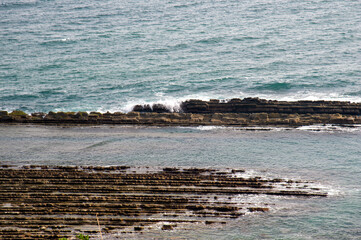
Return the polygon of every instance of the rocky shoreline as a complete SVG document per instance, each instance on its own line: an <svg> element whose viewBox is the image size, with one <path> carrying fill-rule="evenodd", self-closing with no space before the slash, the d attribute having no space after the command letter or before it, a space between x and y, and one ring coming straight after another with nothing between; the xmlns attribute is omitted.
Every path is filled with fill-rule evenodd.
<svg viewBox="0 0 361 240"><path fill-rule="evenodd" d="M119 166L46 166L42 165L18 166L1 165L0 170L0 197L1 201L0 216L0 233L1 239L57 239L61 237L71 237L80 232L95 237L99 237L99 224L103 236L120 236L131 233L136 234L151 230L156 231L166 231L176 229L181 229L188 224L198 224L199 227L220 226L246 214L264 214L274 208L272 204L247 199L241 200L243 196L276 196L295 199L295 198L326 197L327 193L318 188L312 187L312 182L273 178L266 178L259 176L247 176L244 169L171 168L159 168Z"/></svg>
<svg viewBox="0 0 361 240"><path fill-rule="evenodd" d="M261 125L278 126L298 126L318 124L361 124L361 103L355 103L335 101L302 101L292 102L267 100L255 98L247 98L243 99L232 99L228 101L212 100L208 101L196 100L188 100L181 103L179 109L170 109L161 104L145 105L136 105L131 112L127 113L117 112L111 113L89 112L55 112L43 113L41 112L29 114L17 110L9 113L6 111L0 111L0 123L20 123L43 124L118 124L141 125L170 126L197 126L202 125L243 126L257 126Z"/></svg>

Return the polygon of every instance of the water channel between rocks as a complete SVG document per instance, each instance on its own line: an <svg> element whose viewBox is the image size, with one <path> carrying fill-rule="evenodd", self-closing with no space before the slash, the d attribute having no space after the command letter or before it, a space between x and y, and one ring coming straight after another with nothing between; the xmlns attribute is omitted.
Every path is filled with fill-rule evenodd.
<svg viewBox="0 0 361 240"><path fill-rule="evenodd" d="M359 204L357 169L360 168L358 158L360 151L358 139L361 133L358 127L320 126L289 128L256 127L252 128L206 127L65 126L1 125L0 129L1 175L1 194L2 202L0 219L2 235L11 239L17 236L23 238L73 236L80 232L98 239L99 233L97 221L98 217L104 239L131 238L170 238L176 236L186 239L204 239L211 235L223 239L277 238L285 235L305 239L311 238L330 239L337 237L357 238L358 232L357 213L353 211ZM328 226L336 226L344 231L336 232Z"/></svg>

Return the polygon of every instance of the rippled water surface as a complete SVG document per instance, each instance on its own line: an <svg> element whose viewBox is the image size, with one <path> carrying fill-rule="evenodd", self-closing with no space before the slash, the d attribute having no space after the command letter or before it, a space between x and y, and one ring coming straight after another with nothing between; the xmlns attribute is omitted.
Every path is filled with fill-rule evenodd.
<svg viewBox="0 0 361 240"><path fill-rule="evenodd" d="M224 0L187 0L173 1L151 0L100 1L64 0L0 0L0 107L7 110L20 109L30 112L59 110L70 111L118 111L129 111L134 104L159 101L172 105L183 99L194 98L226 98L254 96L275 99L328 99L361 101L361 24L361 1L323 0L302 1L286 0L246 0L242 1Z"/></svg>
<svg viewBox="0 0 361 240"><path fill-rule="evenodd" d="M193 98L208 99L212 98L225 99L252 96L278 100L323 99L361 101L361 0L315 0L307 1L285 0L182 0L174 1L152 0L97 1L69 0L0 0L0 110L20 109L27 112L50 111L129 111L134 104L156 102L161 102L171 107L186 99ZM361 236L360 215L360 173L361 139L360 127L346 128L331 126L315 126L292 129L269 128L257 129L201 127L197 128L163 128L102 126L92 127L18 126L0 125L0 164L95 165L171 166L233 168L246 168L249 174L266 175L311 180L328 190L329 196L325 199L282 200L283 207L274 209L270 213L243 217L221 228L198 228L183 231L148 233L145 237L213 239L357 239Z"/></svg>

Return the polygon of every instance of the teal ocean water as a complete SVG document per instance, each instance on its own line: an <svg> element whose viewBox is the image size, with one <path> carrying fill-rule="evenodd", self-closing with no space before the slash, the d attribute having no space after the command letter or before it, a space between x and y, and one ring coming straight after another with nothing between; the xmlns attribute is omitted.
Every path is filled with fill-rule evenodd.
<svg viewBox="0 0 361 240"><path fill-rule="evenodd" d="M224 99L254 96L271 99L286 100L309 99L325 99L361 101L361 24L361 1L325 0L299 1L291 0L218 0L185 0L173 1L151 0L104 0L100 1L66 0L0 0L0 108L7 110L20 109L29 112L62 110L67 111L129 111L135 103L163 102L170 106L177 105L178 101L191 98L209 99L214 98Z"/></svg>
<svg viewBox="0 0 361 240"><path fill-rule="evenodd" d="M315 0L307 1L285 0L190 0L167 1L157 0L103 0L99 1L67 0L0 0L0 110L20 109L27 112L70 111L129 111L135 104L161 102L172 108L188 98L209 99L223 99L253 97L282 100L319 99L361 101L361 0ZM277 128L257 129L205 127L186 128L168 127L159 128L120 126L73 127L16 126L2 125L0 129L0 163L19 165L34 164L61 165L106 165L212 167L223 168L230 167L245 168L249 174L266 175L296 179L311 180L330 194L327 198L293 199L255 197L252 201L268 202L275 205L269 213L245 216L221 228L195 228L191 230L150 233L139 238L222 239L361 239L361 160L361 127L313 126L294 129Z"/></svg>

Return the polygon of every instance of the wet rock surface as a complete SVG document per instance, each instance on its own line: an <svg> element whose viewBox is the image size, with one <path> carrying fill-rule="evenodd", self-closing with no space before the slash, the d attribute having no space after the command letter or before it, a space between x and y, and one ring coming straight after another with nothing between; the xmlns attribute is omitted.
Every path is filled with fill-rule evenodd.
<svg viewBox="0 0 361 240"><path fill-rule="evenodd" d="M351 115L361 115L361 104L342 101L290 101L284 101L268 100L256 98L245 98L243 99L232 99L226 102L224 101L212 100L208 101L194 100L188 100L182 103L181 106L183 112L198 113L214 113L218 112L223 113L276 113L299 114L335 114L335 113Z"/></svg>
<svg viewBox="0 0 361 240"><path fill-rule="evenodd" d="M308 113L315 114L336 114L334 113L353 115L361 115L361 103L354 103L343 101L326 101L322 100L318 101L284 101L270 100L255 98L247 98L241 99L235 98L228 100L218 100L214 99L207 101L193 99L185 101L180 104L180 112L189 113L260 113L262 112L267 113L308 114ZM147 104L148 105L136 105L133 109L133 111L142 112L169 112L178 111L175 109L167 109L163 104L155 104L151 105Z"/></svg>
<svg viewBox="0 0 361 240"><path fill-rule="evenodd" d="M119 124L142 125L169 126L186 126L209 125L240 126L255 126L259 125L284 126L297 126L317 124L361 124L361 103L355 103L335 101L303 101L291 102L267 100L255 98L246 98L244 99L232 99L226 102L217 100L204 101L200 100L188 100L180 104L180 109L170 109L161 104L145 105L136 105L132 112L126 113L117 112L113 113L85 112L59 112L39 113L33 113L29 115L21 111L14 111L10 113L6 111L0 111L0 123L21 123L44 124Z"/></svg>
<svg viewBox="0 0 361 240"><path fill-rule="evenodd" d="M62 237L71 237L80 232L94 236L98 234L98 220L103 235L129 233L140 234L148 229L156 229L160 231L172 231L186 224L202 224L209 227L226 223L245 214L267 214L271 207L268 203L248 202L237 200L241 196L248 195L278 196L288 198L300 198L306 200L310 197L326 197L327 193L309 186L309 182L289 180L274 178L250 177L242 176L244 169L228 169L224 170L196 168L160 168L117 166L33 166L19 166L1 165L0 170L0 233L1 239L56 239Z"/></svg>

